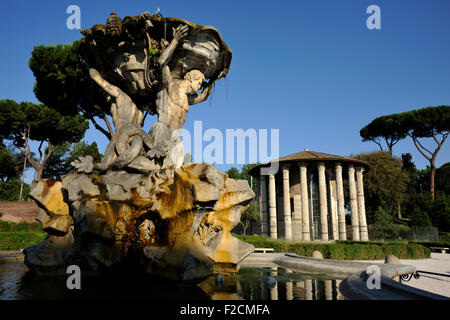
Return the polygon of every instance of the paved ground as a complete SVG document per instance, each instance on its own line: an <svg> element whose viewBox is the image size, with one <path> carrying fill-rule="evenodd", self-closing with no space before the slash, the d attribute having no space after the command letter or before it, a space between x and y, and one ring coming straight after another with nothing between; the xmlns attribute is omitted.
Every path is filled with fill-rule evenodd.
<svg viewBox="0 0 450 320"><path fill-rule="evenodd" d="M412 278L409 282L402 282L405 284L420 289L428 291L448 297L450 297L450 277L431 275L419 273L421 278L417 279ZM431 259L409 260L401 260L401 263L415 266L419 270L432 272L450 275L450 254L435 253L431 253ZM382 263L385 261L378 260L376 261L367 261L370 262Z"/></svg>

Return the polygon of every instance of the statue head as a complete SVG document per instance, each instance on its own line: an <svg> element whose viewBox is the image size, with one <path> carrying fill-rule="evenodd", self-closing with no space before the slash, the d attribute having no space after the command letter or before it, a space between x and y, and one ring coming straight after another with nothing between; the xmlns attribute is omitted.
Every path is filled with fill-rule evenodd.
<svg viewBox="0 0 450 320"><path fill-rule="evenodd" d="M185 74L184 79L190 83L190 87L191 91L189 92L195 92L199 90L200 89L205 78L204 74L201 71L197 70L191 70Z"/></svg>

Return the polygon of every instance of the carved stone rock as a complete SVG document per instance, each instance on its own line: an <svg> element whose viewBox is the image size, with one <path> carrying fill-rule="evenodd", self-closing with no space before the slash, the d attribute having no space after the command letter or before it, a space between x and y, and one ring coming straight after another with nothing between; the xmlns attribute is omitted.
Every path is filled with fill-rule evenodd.
<svg viewBox="0 0 450 320"><path fill-rule="evenodd" d="M129 267L134 271L141 270L173 279L190 279L208 276L214 273L229 273L237 271L240 261L254 250L253 246L232 237L230 231L239 223L241 215L255 195L246 181L233 180L210 164L183 164L184 154L180 133L190 107L207 99L216 81L228 73L231 60L231 52L216 29L208 26L200 26L179 18L165 18L145 12L140 15L122 18L112 12L104 25L98 24L80 31L84 36L78 48L79 61L89 75L92 86L92 107L111 116L114 130L105 116L110 140L101 162L94 163L92 156L83 156L71 163L77 171L62 177L62 182L42 180L34 184L30 195L38 204L41 209L37 217L49 235L42 244L25 249L25 262L31 270L65 274L67 265L76 264L84 271L97 272L116 267ZM145 113L156 114L158 119L148 133L143 131Z"/></svg>
<svg viewBox="0 0 450 320"><path fill-rule="evenodd" d="M86 269L93 271L101 271L116 266L136 267L158 276L174 279L185 280L204 277L216 273L232 273L238 270L240 261L254 250L253 246L234 238L230 232L239 221L241 215L254 195L246 180L233 180L210 164L187 164L176 170L164 170L147 174L121 171L111 171L103 175L73 173L63 177L61 182L43 180L33 186L31 195L45 211L50 213L49 218L67 216L66 228L58 227L59 232L47 231L51 235L43 243L26 250L26 263L31 269L41 272L51 271L65 273L66 267L75 262ZM45 220L45 225L49 225L50 221Z"/></svg>

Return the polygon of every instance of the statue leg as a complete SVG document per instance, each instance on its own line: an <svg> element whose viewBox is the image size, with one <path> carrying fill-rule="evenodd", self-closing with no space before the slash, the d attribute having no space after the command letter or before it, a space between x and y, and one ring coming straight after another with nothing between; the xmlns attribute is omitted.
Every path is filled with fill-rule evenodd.
<svg viewBox="0 0 450 320"><path fill-rule="evenodd" d="M105 151L105 154L102 162L94 164L94 169L96 169L100 171L104 171L108 170L113 162L116 158L117 156L115 150L115 138L117 137L113 137L107 147Z"/></svg>
<svg viewBox="0 0 450 320"><path fill-rule="evenodd" d="M119 154L119 155L114 161L112 165L115 169L120 169L126 166L139 156L143 147L143 142L142 138L138 135L136 135L131 138L131 146L123 152ZM122 143L123 145L123 140Z"/></svg>

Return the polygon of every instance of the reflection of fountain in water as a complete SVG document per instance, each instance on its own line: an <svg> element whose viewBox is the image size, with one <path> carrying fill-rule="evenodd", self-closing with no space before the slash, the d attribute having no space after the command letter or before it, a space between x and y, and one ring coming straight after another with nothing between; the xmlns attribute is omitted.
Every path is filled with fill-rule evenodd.
<svg viewBox="0 0 450 320"><path fill-rule="evenodd" d="M340 280L335 279L322 275L303 274L287 269L279 267L254 269L250 268L246 269L241 269L237 276L241 284L242 290L241 294L244 299L273 300L342 300L343 296L339 293L339 289ZM255 293L259 293L259 296L254 296Z"/></svg>
<svg viewBox="0 0 450 320"><path fill-rule="evenodd" d="M342 300L343 296L339 292L338 288L341 281L321 276L300 273L279 267L267 268L242 268L237 274L212 276L205 279L201 282L183 282L171 281L146 275L137 274L133 277L128 276L122 277L112 274L100 277L82 277L82 290L68 290L66 286L66 277L52 277L42 278L34 277L22 263L0 264L0 300L13 299L94 299L112 298L129 299L180 300L186 299L192 300L286 300Z"/></svg>

